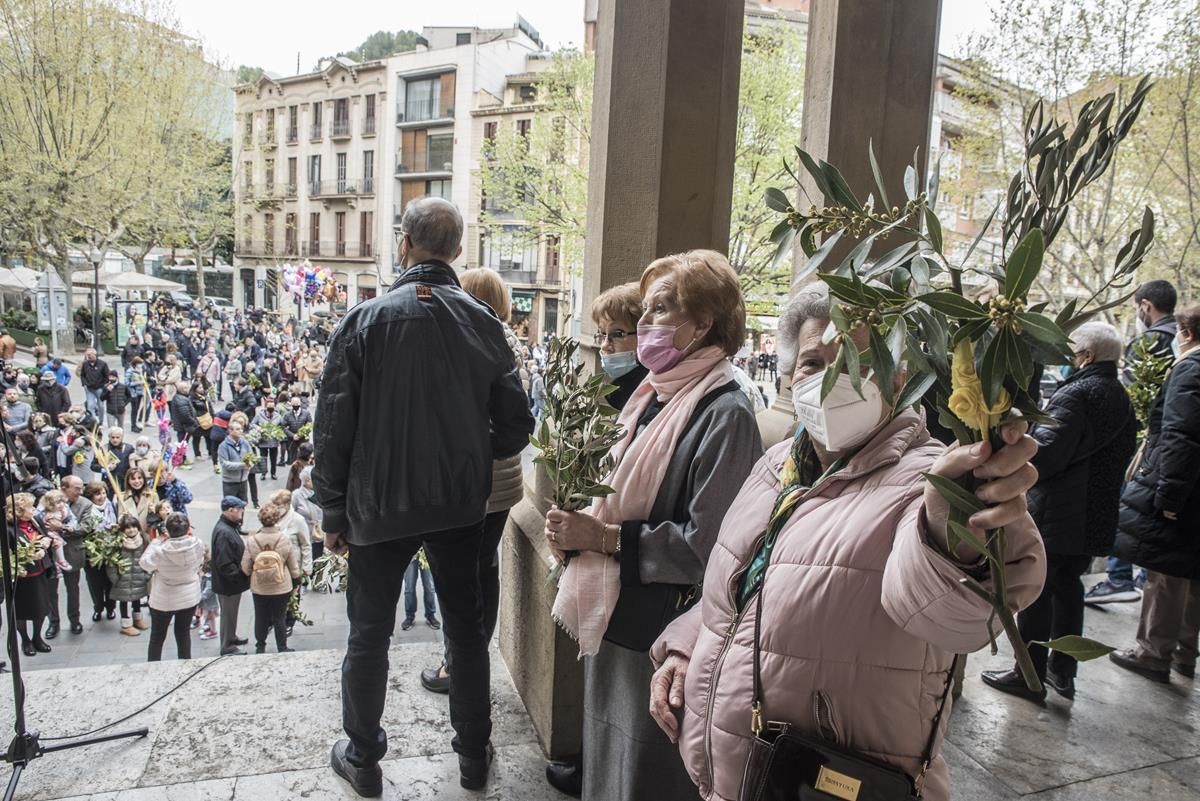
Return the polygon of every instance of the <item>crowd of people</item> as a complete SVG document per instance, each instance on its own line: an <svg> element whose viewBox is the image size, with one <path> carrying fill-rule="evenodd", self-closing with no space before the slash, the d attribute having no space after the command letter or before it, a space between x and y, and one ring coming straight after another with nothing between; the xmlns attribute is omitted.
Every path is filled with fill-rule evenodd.
<svg viewBox="0 0 1200 801"><path fill-rule="evenodd" d="M1176 359L1142 432L1121 379L1131 360L1115 327L1097 320L1072 332L1073 360L1044 409L1056 424L1005 423L996 442L956 448L930 434L922 408L891 408L871 376L861 396L844 373L828 394L820 390L838 346L823 339L832 314L828 289L818 280L800 290L783 311L773 353L739 356L745 335L745 308L734 271L718 252L694 251L655 260L636 283L604 291L591 308L601 369L617 389L608 397L625 429L607 483L615 491L581 512L548 511L544 534L549 551L565 564L552 613L579 644L585 675L583 752L577 760L547 766L550 784L584 799L738 798L767 728L783 723L881 763L927 800L950 797L949 773L941 755L956 669L996 633L992 607L965 588L963 578L987 582L989 567L966 543L948 537L950 507L925 476L977 476L986 508L967 520L974 532L1004 528L1007 595L1027 641L1082 633L1085 590L1081 580L1095 555L1147 568L1137 647L1112 654L1113 662L1157 681L1194 676L1200 552L1194 537L1200 452L1200 306L1175 312L1175 293L1166 282L1148 281L1135 295L1143 336ZM332 768L363 796L379 796L387 736L379 724L388 681L386 651L407 566L420 548L440 589L446 648L444 664L420 677L427 690L448 693L463 787L483 787L491 758L487 644L495 624L496 527L506 515L500 472L545 408L544 350L511 348L504 289L491 271L450 269L461 250L462 221L450 203L430 199L408 204L402 223L405 273L386 297L352 310L329 345L331 392L319 398L315 490L325 515L326 547L352 552L348 605L351 631L342 674L344 739L332 748ZM784 442L763 442L741 368L768 380L773 366L790 391L800 425ZM1073 699L1077 665L1071 657L1032 646L1034 668L1053 692ZM984 673L986 684L1044 705L1014 670ZM414 393L412 386L437 384L441 392ZM1089 604L1108 594L1093 587ZM414 622L415 597L403 624Z"/></svg>
<svg viewBox="0 0 1200 801"><path fill-rule="evenodd" d="M606 495L581 512L550 508L544 520L545 547L564 567L552 613L584 658L583 748L577 759L547 766L547 781L567 794L592 800L742 798L768 733L784 725L876 765L929 801L950 798L950 775L941 754L956 671L997 633L992 607L964 585L989 580L989 563L950 530L951 508L929 478L977 477L985 507L965 522L976 534L1003 527L1008 599L1027 643L1083 633L1086 605L1142 600L1135 645L1109 655L1114 664L1156 682L1194 678L1200 617L1200 306L1179 307L1171 284L1149 280L1134 294L1139 332L1129 344L1110 323L1094 320L1071 332L1072 360L1042 407L1053 423L1006 422L992 442L955 447L919 407L893 408L906 377L899 369L888 393L867 375L861 394L844 369L827 392L839 345L824 338L833 312L826 284L813 280L786 303L772 349L745 353L746 313L737 275L722 254L698 249L652 261L638 281L603 291L590 308L601 370L616 388L607 398L623 427ZM420 584L426 624L443 632L444 654L419 677L427 691L447 694L462 787L485 788L492 762L489 649L499 610L499 544L523 488L521 457L547 399L545 343L521 343L509 322L512 297L497 272L450 267L461 253L463 219L448 201L428 197L408 203L401 220L403 273L387 294L352 308L327 335L239 313L228 319L160 310L145 335L122 350L122 373L89 351L74 373L42 349L35 375L5 365L3 420L12 437L10 535L27 556L15 594L25 653L41 653L58 633L58 586L66 585L68 621L77 630L81 572L98 619L119 615L126 635L150 629L149 659L159 659L169 631L186 659L193 625L220 641L222 655L239 653L238 608L246 591L253 598L255 651L288 651L293 602L321 553L349 554L346 599L349 633L341 674L344 738L331 749L332 769L366 798L381 795L389 646L403 594L403 631L415 625ZM185 512L192 495L180 474L206 455L222 483L221 513L208 550L195 539ZM798 425L784 441L764 443L756 415L763 401L755 379L789 387ZM1145 353L1173 362L1142 426L1126 387ZM1032 666L1046 688L1073 700L1079 665L1070 656L1031 645ZM981 674L990 688L1044 705L1015 667ZM87 534L103 525L116 532L118 556L93 565ZM1096 557L1107 557L1108 577L1088 590L1081 581ZM258 508L258 529L243 531L248 505ZM73 379L83 385L83 403L69 397ZM861 329L850 336L860 350L869 346ZM287 489L266 490L286 470Z"/></svg>
<svg viewBox="0 0 1200 801"><path fill-rule="evenodd" d="M60 586L65 586L66 621L72 635L82 634L80 590L82 575L91 601L93 623L119 619L120 633L132 638L150 630L148 659L159 660L168 628L173 626L180 658L189 658L192 629L204 640L222 636L221 654L235 654L246 641L236 636L237 600L246 589L254 596L256 645L261 653L271 629L281 651L296 619L289 605L321 554L320 507L312 500L312 398L319 389L330 322L304 325L259 311L221 313L157 304L143 330L133 332L118 354L105 358L88 348L74 371L38 339L33 349L34 367L19 367L9 351L0 371L3 475L15 497L6 513L13 542L22 542L31 561L23 565L15 592L23 654L47 653L62 627ZM187 513L194 496L183 475L205 459L222 479L222 515L209 550L194 535ZM242 509L250 503L258 510L260 531L242 533ZM255 550L279 531L286 541L260 558ZM231 541L217 536L232 524L239 535ZM232 563L246 582L228 570Z"/></svg>

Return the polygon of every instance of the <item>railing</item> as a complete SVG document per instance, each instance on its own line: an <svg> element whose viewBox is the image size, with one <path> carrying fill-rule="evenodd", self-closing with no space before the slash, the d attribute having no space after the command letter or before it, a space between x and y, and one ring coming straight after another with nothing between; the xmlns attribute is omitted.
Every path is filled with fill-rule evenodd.
<svg viewBox="0 0 1200 801"><path fill-rule="evenodd" d="M315 182L310 182L309 195L314 197L329 196L354 195L361 194L358 182L350 179L338 179Z"/></svg>
<svg viewBox="0 0 1200 801"><path fill-rule="evenodd" d="M319 123L315 123L310 126L310 141L320 141L322 138L322 127Z"/></svg>
<svg viewBox="0 0 1200 801"><path fill-rule="evenodd" d="M535 284L537 281L537 270L506 270L502 268L497 271L502 279L509 283L526 284Z"/></svg>
<svg viewBox="0 0 1200 801"><path fill-rule="evenodd" d="M298 196L298 187L296 183L288 183L284 185L284 196L286 197L293 198Z"/></svg>
<svg viewBox="0 0 1200 801"><path fill-rule="evenodd" d="M398 122L415 122L431 120L438 117L438 103L436 99L431 98L422 100L408 99L403 109L398 109Z"/></svg>
<svg viewBox="0 0 1200 801"><path fill-rule="evenodd" d="M266 148L274 148L277 144L275 130L271 129L260 134L260 144Z"/></svg>
<svg viewBox="0 0 1200 801"><path fill-rule="evenodd" d="M330 136L333 138L347 138L351 136L351 127L349 119L335 119L330 125Z"/></svg>
<svg viewBox="0 0 1200 801"><path fill-rule="evenodd" d="M373 177L365 177L362 181L362 185L361 194L374 194L374 181Z"/></svg>
<svg viewBox="0 0 1200 801"><path fill-rule="evenodd" d="M286 140L288 144L294 144L298 143L299 136L298 127L296 126L291 126L287 128L287 133Z"/></svg>
<svg viewBox="0 0 1200 801"><path fill-rule="evenodd" d="M362 135L367 136L373 136L376 132L376 124L377 118L373 116L365 117L363 128Z"/></svg>
<svg viewBox="0 0 1200 801"><path fill-rule="evenodd" d="M448 161L437 162L433 162L427 154L426 158L421 162L414 164L409 164L401 162L397 162L395 174L399 176L411 173L417 174L432 173L440 173L448 175L452 175L452 162Z"/></svg>
<svg viewBox="0 0 1200 801"><path fill-rule="evenodd" d="M371 259L375 258L375 250L372 242L331 241L327 240L315 241L310 240L301 244L301 257L319 256L328 259L344 259L348 260Z"/></svg>

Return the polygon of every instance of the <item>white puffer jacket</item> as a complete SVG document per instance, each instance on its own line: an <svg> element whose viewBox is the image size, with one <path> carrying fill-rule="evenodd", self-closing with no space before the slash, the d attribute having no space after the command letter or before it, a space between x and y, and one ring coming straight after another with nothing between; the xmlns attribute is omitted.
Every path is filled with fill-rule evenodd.
<svg viewBox="0 0 1200 801"><path fill-rule="evenodd" d="M200 599L200 574L205 556L205 545L191 534L166 540L156 539L151 542L141 557L140 565L150 576L150 608L160 611L175 611L198 606Z"/></svg>

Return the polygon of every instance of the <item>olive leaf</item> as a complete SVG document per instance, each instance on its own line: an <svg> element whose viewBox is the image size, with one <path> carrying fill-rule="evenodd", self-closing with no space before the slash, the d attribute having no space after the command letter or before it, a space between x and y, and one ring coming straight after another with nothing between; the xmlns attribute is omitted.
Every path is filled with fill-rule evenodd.
<svg viewBox="0 0 1200 801"><path fill-rule="evenodd" d="M1072 657L1081 662L1088 661L1103 657L1116 650L1115 648L1094 640L1078 635L1067 635L1048 641L1030 641L1028 645L1039 645L1044 647Z"/></svg>

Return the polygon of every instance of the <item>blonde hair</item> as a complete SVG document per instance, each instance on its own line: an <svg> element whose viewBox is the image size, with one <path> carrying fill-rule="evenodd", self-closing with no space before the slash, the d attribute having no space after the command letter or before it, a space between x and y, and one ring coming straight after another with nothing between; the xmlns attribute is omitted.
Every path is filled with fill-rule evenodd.
<svg viewBox="0 0 1200 801"><path fill-rule="evenodd" d="M60 490L50 490L43 495L39 503L40 508L44 511L53 511L59 508L66 503L66 498L64 493Z"/></svg>
<svg viewBox="0 0 1200 801"><path fill-rule="evenodd" d="M292 494L291 490L283 489L273 492L269 499L269 503L279 505L285 508L290 509Z"/></svg>
<svg viewBox="0 0 1200 801"><path fill-rule="evenodd" d="M15 511L16 519L11 521L15 523L19 520L23 512L30 512L35 508L36 500L34 494L23 492L12 495L12 507L9 507L10 515Z"/></svg>
<svg viewBox="0 0 1200 801"><path fill-rule="evenodd" d="M643 298L654 283L663 278L674 278L673 293L681 308L696 322L706 319L711 320L711 328L703 344L717 346L730 356L738 351L745 339L746 310L738 277L725 256L713 250L694 250L683 253L668 255L653 262L645 269L638 285Z"/></svg>
<svg viewBox="0 0 1200 801"><path fill-rule="evenodd" d="M484 267L475 267L465 270L459 278L463 289L475 298L489 306L496 314L502 322L507 322L511 316L511 302L508 287L498 274L492 270Z"/></svg>
<svg viewBox="0 0 1200 801"><path fill-rule="evenodd" d="M244 430L249 427L249 418L243 411L237 411L232 413L229 422L229 426L236 422L241 424Z"/></svg>

